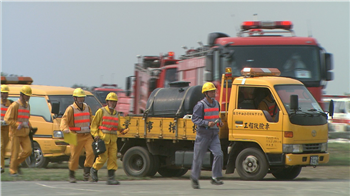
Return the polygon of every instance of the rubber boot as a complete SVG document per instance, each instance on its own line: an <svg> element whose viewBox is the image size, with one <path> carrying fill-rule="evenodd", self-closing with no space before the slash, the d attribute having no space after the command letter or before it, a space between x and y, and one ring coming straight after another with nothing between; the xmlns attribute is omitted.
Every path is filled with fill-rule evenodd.
<svg viewBox="0 0 350 196"><path fill-rule="evenodd" d="M69 170L69 182L72 183L76 183L75 172L76 171Z"/></svg>
<svg viewBox="0 0 350 196"><path fill-rule="evenodd" d="M19 175L23 175L23 173L20 166L18 166L17 171L17 172Z"/></svg>
<svg viewBox="0 0 350 196"><path fill-rule="evenodd" d="M92 167L91 167L90 171L90 175L92 179L90 180L93 182L98 182L98 170L97 170Z"/></svg>
<svg viewBox="0 0 350 196"><path fill-rule="evenodd" d="M90 178L90 173L91 167L84 167L83 181L91 181L93 180L88 178Z"/></svg>
<svg viewBox="0 0 350 196"><path fill-rule="evenodd" d="M115 170L108 170L108 178L107 185L118 185L120 184L119 181L115 180Z"/></svg>

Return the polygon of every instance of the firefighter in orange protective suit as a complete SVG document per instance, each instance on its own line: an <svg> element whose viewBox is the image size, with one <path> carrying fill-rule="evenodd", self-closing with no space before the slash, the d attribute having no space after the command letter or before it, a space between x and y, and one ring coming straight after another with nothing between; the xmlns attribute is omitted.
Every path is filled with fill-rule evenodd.
<svg viewBox="0 0 350 196"><path fill-rule="evenodd" d="M60 128L64 133L69 133L71 132L77 134L77 146L70 144L71 153L69 163L69 183L76 183L75 170L77 170L79 162L79 158L84 147L86 154L86 159L84 163L84 172L83 177L84 181L88 181L90 176L90 169L94 161L95 156L92 147L93 139L90 132L90 125L92 118L92 112L90 107L84 102L86 96L84 90L80 88L76 88L73 93L74 102L72 105L68 106L62 118Z"/></svg>
<svg viewBox="0 0 350 196"><path fill-rule="evenodd" d="M10 175L14 177L18 176L21 172L19 166L27 157L31 155L32 151L32 148L30 139L29 134L31 127L29 120L30 114L30 110L29 99L32 94L32 90L30 86L24 85L20 91L20 96L18 100L9 106L4 117L4 121L8 124L11 130L11 139L12 143L11 148L10 173ZM22 152L20 154L20 148L22 148Z"/></svg>
<svg viewBox="0 0 350 196"><path fill-rule="evenodd" d="M119 183L115 178L115 172L118 168L117 163L117 135L118 131L123 134L127 133L128 129L123 130L119 120L120 116L115 109L118 99L117 95L112 92L106 96L106 100L107 106L100 108L96 113L92 122L91 128L91 132L95 139L96 140L101 139L105 142L106 150L104 153L100 154L91 168L91 172L90 173L93 181L98 182L98 170L102 168L106 161L107 161L108 178L107 185L118 185Z"/></svg>
<svg viewBox="0 0 350 196"><path fill-rule="evenodd" d="M2 174L5 170L4 171L5 163L5 154L7 145L9 141L9 127L4 120L5 113L12 102L13 101L8 100L9 87L6 85L1 85L1 172Z"/></svg>

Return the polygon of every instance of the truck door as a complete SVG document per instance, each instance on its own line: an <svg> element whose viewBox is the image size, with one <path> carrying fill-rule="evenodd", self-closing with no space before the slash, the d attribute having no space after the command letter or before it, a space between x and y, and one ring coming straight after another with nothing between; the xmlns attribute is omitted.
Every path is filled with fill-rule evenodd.
<svg viewBox="0 0 350 196"><path fill-rule="evenodd" d="M277 104L274 100L274 96L268 88L255 87L239 86L238 89L238 94L235 108L233 111L233 131L230 135L230 140L241 141L249 141L258 143L263 149L266 152L274 153L281 152L282 146L282 119L280 113L281 113Z"/></svg>

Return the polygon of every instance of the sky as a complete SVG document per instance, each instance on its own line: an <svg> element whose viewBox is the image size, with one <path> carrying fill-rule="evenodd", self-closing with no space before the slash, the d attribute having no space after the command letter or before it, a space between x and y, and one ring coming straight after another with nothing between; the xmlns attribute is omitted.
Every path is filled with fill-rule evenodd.
<svg viewBox="0 0 350 196"><path fill-rule="evenodd" d="M198 2L140 1L136 2L114 1L99 2L95 1L56 2L34 1L2 1L1 6L1 72L32 77L35 84L72 87L75 83L87 86L98 86L104 83L115 83L124 90L126 77L134 74L133 69L137 59L137 55L157 55L171 51L175 52L176 58L186 53L182 46L197 48L199 40L207 45L208 34L212 32L221 32L235 37L242 22L248 20L291 20L296 36L305 36L312 35L326 51L333 54L334 71L334 80L327 83L326 94L339 94L350 93L350 74L349 27L350 21L349 10L349 1L288 1L224 1L220 2L206 1Z"/></svg>

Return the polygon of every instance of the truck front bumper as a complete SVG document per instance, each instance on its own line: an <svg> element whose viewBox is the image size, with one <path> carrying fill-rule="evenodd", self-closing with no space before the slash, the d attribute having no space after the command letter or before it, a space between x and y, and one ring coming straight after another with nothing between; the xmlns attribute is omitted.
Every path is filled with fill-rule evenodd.
<svg viewBox="0 0 350 196"><path fill-rule="evenodd" d="M329 159L329 153L316 153L312 154L285 154L285 164L290 166L299 165L311 166L315 166L319 164L323 164L328 163Z"/></svg>

